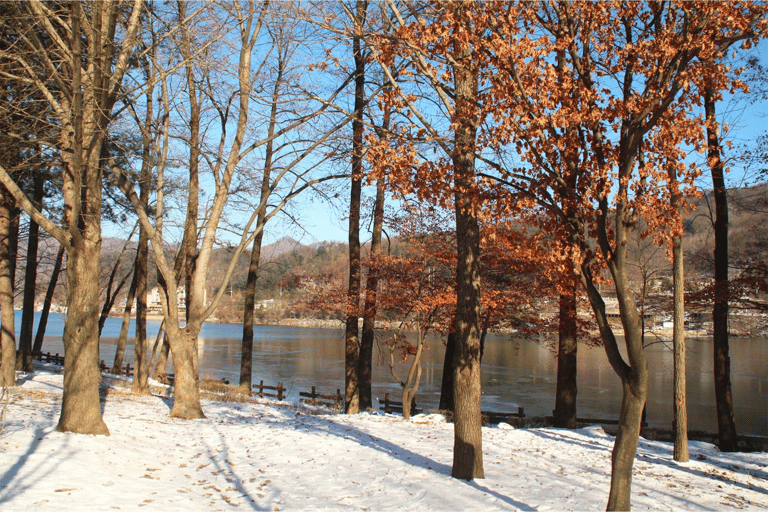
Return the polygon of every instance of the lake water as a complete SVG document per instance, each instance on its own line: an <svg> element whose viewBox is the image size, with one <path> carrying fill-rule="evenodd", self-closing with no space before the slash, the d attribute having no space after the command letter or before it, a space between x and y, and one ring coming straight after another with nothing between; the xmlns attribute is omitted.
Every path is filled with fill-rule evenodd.
<svg viewBox="0 0 768 512"><path fill-rule="evenodd" d="M281 381L289 391L289 399L297 400L299 391L307 391L313 386L323 393L343 389L344 369L343 330L273 326L257 326L254 335L253 381L273 385ZM515 340L505 335L488 335L482 365L483 409L504 412L523 405L527 416L552 415L556 384L556 357L552 350L536 342ZM768 339L732 338L730 350L733 394L737 432L744 434L768 435ZM578 390L577 409L579 417L618 418L621 400L621 382L610 366L602 347L579 346L578 359ZM687 379L689 428L717 432L716 422L711 338L689 338L687 342ZM200 338L200 366L202 375L238 382L242 326L234 324L205 324ZM659 343L647 347L651 375L647 411L648 424L658 427L670 427L672 419L673 359L671 346ZM417 399L418 404L428 409L436 407L439 401L444 345L440 339L432 338L426 353L421 384ZM384 392L399 393L399 386L389 374L388 354L378 353L374 359L373 396L383 398ZM115 353L121 320L110 318L105 325L100 350L100 358L111 364ZM43 351L63 353L62 337L64 322L63 315L51 314ZM160 325L160 321L148 321L148 334L153 340ZM133 360L132 329L126 351L126 362ZM399 366L402 377L405 366ZM20 315L17 311L17 330Z"/></svg>

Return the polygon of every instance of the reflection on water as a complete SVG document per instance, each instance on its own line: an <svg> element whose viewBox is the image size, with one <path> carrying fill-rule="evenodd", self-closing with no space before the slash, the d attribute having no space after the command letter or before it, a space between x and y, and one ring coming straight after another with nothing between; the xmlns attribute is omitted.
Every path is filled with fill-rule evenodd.
<svg viewBox="0 0 768 512"><path fill-rule="evenodd" d="M297 399L299 391L309 390L313 386L324 393L343 388L344 363L343 330L315 329L271 326L258 326L254 334L253 380L273 384L280 381L288 388L290 399ZM552 415L556 382L556 358L551 350L535 342L512 340L508 336L488 335L483 362L483 409L505 411L523 405L527 416ZM765 339L733 338L731 342L731 372L736 425L739 433L768 435L768 344ZM619 413L621 398L620 381L610 366L602 348L589 348L581 346L578 357L578 413L580 417L617 418ZM687 339L687 379L689 428L716 432L716 425L711 338ZM229 324L205 324L200 341L200 365L202 374L235 382L239 379L241 326ZM647 410L648 423L652 426L669 427L672 420L672 377L673 359L671 346L659 343L647 347L651 375ZM432 338L428 343L431 348L426 352L421 385L417 399L420 406L435 408L439 400L444 345L440 339ZM390 375L387 354L380 352L375 355L373 397L399 392L399 387ZM120 328L120 319L108 319L105 326L100 358L111 364ZM61 343L64 322L60 315L51 315L44 351L64 353ZM148 322L148 334L153 340L161 322ZM126 347L126 361L133 361L133 347ZM405 366L397 365L401 376L406 372Z"/></svg>

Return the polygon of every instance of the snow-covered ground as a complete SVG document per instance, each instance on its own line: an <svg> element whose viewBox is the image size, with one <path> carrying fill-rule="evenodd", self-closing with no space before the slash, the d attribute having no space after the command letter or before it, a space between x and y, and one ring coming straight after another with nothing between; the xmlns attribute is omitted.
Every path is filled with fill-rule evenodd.
<svg viewBox="0 0 768 512"><path fill-rule="evenodd" d="M321 414L302 405L247 404L204 401L206 420L188 421L169 418L170 399L156 396L133 396L123 389L110 388L103 406L111 437L56 433L62 385L62 375L40 372L24 377L22 386L13 390L0 440L0 510L195 510L398 509L473 510L604 510L610 481L610 456L613 439L597 427L573 431L554 429L514 429L506 425L483 428L485 479L466 482L451 478L453 427L439 415L420 415L407 422L396 416L372 414L354 415ZM712 445L691 442L691 462L682 465L672 461L671 444L641 441L634 471L632 495L633 509L689 510L768 509L768 454L722 454Z"/></svg>

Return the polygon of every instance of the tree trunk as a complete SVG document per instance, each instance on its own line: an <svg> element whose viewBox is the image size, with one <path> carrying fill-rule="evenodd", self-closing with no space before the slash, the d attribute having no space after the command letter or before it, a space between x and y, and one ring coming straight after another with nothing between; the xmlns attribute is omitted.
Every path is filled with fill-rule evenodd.
<svg viewBox="0 0 768 512"><path fill-rule="evenodd" d="M239 384L241 392L250 395L252 384L252 370L253 348L255 295L261 249L263 238L263 230L254 238L249 265L244 302L243 336L242 339L240 376ZM258 217L263 225L264 222L262 213L261 211ZM265 176L265 179L268 185L269 178ZM262 188L262 195L264 192L264 188ZM261 205L266 205L263 201Z"/></svg>
<svg viewBox="0 0 768 512"><path fill-rule="evenodd" d="M630 510L631 486L633 462L636 455L642 421L642 415L646 400L648 379L647 370L639 373L634 371L623 381L623 392L620 419L612 453L612 464L610 493L607 510L612 511L621 511Z"/></svg>
<svg viewBox="0 0 768 512"><path fill-rule="evenodd" d="M144 225L140 222L138 247L134 267L134 278L136 282L136 307L134 353L134 376L132 384L132 392L140 394L149 394L149 388L148 381L151 361L148 357L147 322L147 302L149 247L149 235ZM152 123L152 109L148 108L143 139L142 169L140 175L140 203L148 208L150 194L152 171L152 141L150 135L150 130ZM148 105L152 103L152 90L147 91ZM147 63L146 69L151 68Z"/></svg>
<svg viewBox="0 0 768 512"><path fill-rule="evenodd" d="M160 382L167 382L167 373L166 369L170 352L170 346L167 335L163 335L163 339L157 359L153 376L154 379Z"/></svg>
<svg viewBox="0 0 768 512"><path fill-rule="evenodd" d="M481 423L480 314L480 238L475 191L476 115L474 111L474 101L477 91L477 74L471 70L471 56L467 46L454 51L455 63L453 67L456 101L455 113L453 121L456 125L454 147L452 157L454 169L454 197L456 220L457 252L457 272L456 345L453 370L454 392L454 454L452 472L452 477L466 480L484 478Z"/></svg>
<svg viewBox="0 0 768 512"><path fill-rule="evenodd" d="M684 263L682 243L682 237L676 236L673 240L673 269L674 321L673 334L674 368L674 442L673 457L676 462L687 462L689 458L688 450L686 380L686 352L684 326Z"/></svg>
<svg viewBox="0 0 768 512"><path fill-rule="evenodd" d="M197 335L200 329L196 326L188 326L178 330L170 341L174 363L174 402L171 412L171 416L183 419L198 419L205 418L200 402L197 345Z"/></svg>
<svg viewBox="0 0 768 512"><path fill-rule="evenodd" d="M135 272L126 298L126 303L123 314L120 334L119 335L115 356L111 371L114 375L121 375L124 357L125 348L130 324L131 314L134 299L136 295L137 281L137 277Z"/></svg>
<svg viewBox="0 0 768 512"><path fill-rule="evenodd" d="M446 345L441 383L441 391L439 405L439 410L454 412L453 384L453 363L455 355L456 337L455 331L451 331L447 336Z"/></svg>
<svg viewBox="0 0 768 512"><path fill-rule="evenodd" d="M0 186L0 330L0 355L2 359L0 363L0 387L16 386L15 374L16 364L15 314L13 305L14 297L12 275L12 268L13 264L10 243L12 224L11 218L13 198L5 191L5 187Z"/></svg>
<svg viewBox="0 0 768 512"><path fill-rule="evenodd" d="M560 294L559 303L559 329L556 401L554 413L554 426L560 428L567 428L572 429L577 427L576 415L577 379L577 326L576 322L577 304L574 286L570 284L569 291Z"/></svg>
<svg viewBox="0 0 768 512"><path fill-rule="evenodd" d="M67 274L68 283L67 298L67 320L64 331L65 362L64 367L64 390L60 417L57 430L61 432L70 432L97 435L109 435L109 431L102 418L99 395L99 384L100 380L98 323L100 302L97 286L82 286L82 283L97 283L99 278L98 265L93 264L99 257L101 242L100 236L92 237L84 236L68 255ZM100 230L94 229L91 234L100 235Z"/></svg>
<svg viewBox="0 0 768 512"><path fill-rule="evenodd" d="M378 264L377 259L381 249L385 193L385 181L380 179L377 183L377 192L374 206L373 219L373 228L370 248L369 267L366 282L366 294L363 315L362 333L359 357L359 380L360 410L373 410L372 393L371 386L377 298L378 284Z"/></svg>
<svg viewBox="0 0 768 512"><path fill-rule="evenodd" d="M132 385L132 392L140 394L149 394L148 380L150 367L149 367L147 331L147 307L146 303L147 291L148 257L148 237L144 228L140 227L139 245L135 264L136 296L136 306L134 352L134 375Z"/></svg>
<svg viewBox="0 0 768 512"><path fill-rule="evenodd" d="M53 269L45 296L43 308L40 317L32 352L35 355L41 354L45 334L51 305L56 286L58 281L62 265L65 249L63 245L60 245L57 254Z"/></svg>
<svg viewBox="0 0 768 512"><path fill-rule="evenodd" d="M39 239L39 224L30 218L26 260L24 292L21 324L19 336L19 342L20 352L17 363L18 369L27 372L34 372L34 367L32 357L33 346L32 339L34 327L34 309L36 294L37 268L37 262ZM35 172L33 178L33 201L39 209L42 205L44 190L44 181L40 172Z"/></svg>
<svg viewBox="0 0 768 512"><path fill-rule="evenodd" d="M250 395L252 386L253 329L254 321L255 295L263 236L267 213L267 204L271 191L272 166L274 151L274 142L273 137L276 129L277 121L278 102L284 73L284 48L279 48L277 54L277 73L273 90L268 129L268 141L265 148L265 157L256 224L256 229L260 230L254 238L248 272L244 302L243 339L242 340L240 382L241 392Z"/></svg>
<svg viewBox="0 0 768 512"><path fill-rule="evenodd" d="M728 324L729 303L728 248L728 214L727 193L724 178L724 171L716 125L715 106L712 90L706 89L705 94L705 111L707 123L708 153L708 162L711 170L715 205L714 238L714 269L715 291L713 313L714 377L719 440L719 450L729 452L737 450L737 436L733 413L733 402L731 389Z"/></svg>
<svg viewBox="0 0 768 512"><path fill-rule="evenodd" d="M354 109L352 121L352 155L351 159L352 173L350 196L348 241L349 245L349 273L345 338L345 414L355 414L360 412L358 367L359 363L359 306L361 282L360 257L360 240L359 236L360 224L361 191L363 174L363 133L364 129L363 114L365 103L365 58L362 51L363 28L365 23L367 0L357 0L356 5L354 34L352 39L355 68L355 86Z"/></svg>

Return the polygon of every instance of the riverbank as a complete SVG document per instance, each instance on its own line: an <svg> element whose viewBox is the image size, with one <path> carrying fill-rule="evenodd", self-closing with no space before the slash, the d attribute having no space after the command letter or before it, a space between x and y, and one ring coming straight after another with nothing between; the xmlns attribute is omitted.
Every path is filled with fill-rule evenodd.
<svg viewBox="0 0 768 512"><path fill-rule="evenodd" d="M149 508L167 510L289 510L353 508L367 510L604 510L610 483L610 455L614 439L597 426L573 431L545 428L514 429L507 425L483 428L485 479L466 482L450 478L454 428L438 415L418 415L411 421L383 414L339 415L300 406L278 407L270 403L249 404L203 401L207 419L191 421L169 418L169 398L133 395L113 386L103 389L103 415L111 433L110 437L67 434L55 432L61 400L62 376L41 372L21 378L22 385L12 390L0 443L0 466L7 468L0 478L0 508L12 510L137 510ZM731 507L749 510L768 509L768 454L726 454L707 443L691 443L691 461L682 465L672 461L670 444L640 439L632 486L632 506L638 510L714 510Z"/></svg>

